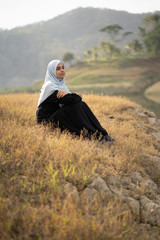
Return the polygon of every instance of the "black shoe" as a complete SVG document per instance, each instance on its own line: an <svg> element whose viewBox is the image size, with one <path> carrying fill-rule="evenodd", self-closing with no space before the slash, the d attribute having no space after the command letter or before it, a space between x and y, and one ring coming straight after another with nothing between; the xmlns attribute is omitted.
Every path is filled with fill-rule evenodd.
<svg viewBox="0 0 160 240"><path fill-rule="evenodd" d="M112 138L108 135L105 136L105 140L106 142L109 141L116 141L116 140Z"/></svg>

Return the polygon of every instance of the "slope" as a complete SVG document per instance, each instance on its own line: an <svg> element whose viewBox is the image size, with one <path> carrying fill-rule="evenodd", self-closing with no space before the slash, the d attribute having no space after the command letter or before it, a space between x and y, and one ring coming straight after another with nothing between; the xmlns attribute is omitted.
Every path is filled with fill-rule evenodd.
<svg viewBox="0 0 160 240"><path fill-rule="evenodd" d="M39 94L13 94L0 96L0 111L1 117L0 132L0 230L2 239L54 239L59 240L78 239L82 240L95 239L99 240L106 239L114 240L141 239L159 239L160 213L160 194L159 190L160 168L160 155L159 151L160 133L160 124L153 113L144 110L134 103L125 98L90 95L84 95L83 99L91 108L102 124L117 141L110 144L102 145L93 139L89 140L81 138L77 138L46 126L40 126L36 124L35 113Z"/></svg>

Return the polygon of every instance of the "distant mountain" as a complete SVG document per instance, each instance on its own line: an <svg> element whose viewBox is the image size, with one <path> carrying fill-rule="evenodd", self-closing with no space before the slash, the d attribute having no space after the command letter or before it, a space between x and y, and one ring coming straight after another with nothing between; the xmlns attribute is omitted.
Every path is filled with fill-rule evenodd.
<svg viewBox="0 0 160 240"><path fill-rule="evenodd" d="M15 86L22 86L29 85L35 81L43 78L46 70L46 66L49 61L56 58L62 58L65 52L72 52L77 57L81 57L86 49L90 48L97 44L102 40L107 40L107 34L98 31L103 27L110 24L120 24L124 29L124 31L130 31L134 33L128 37L127 41L137 38L138 30L138 26L142 26L142 20L146 14L133 14L123 11L119 11L106 9L91 8L79 8L71 11L47 21L43 21L38 23L21 27L15 28L11 30L0 30L0 88L3 88ZM127 42L123 42L123 45Z"/></svg>

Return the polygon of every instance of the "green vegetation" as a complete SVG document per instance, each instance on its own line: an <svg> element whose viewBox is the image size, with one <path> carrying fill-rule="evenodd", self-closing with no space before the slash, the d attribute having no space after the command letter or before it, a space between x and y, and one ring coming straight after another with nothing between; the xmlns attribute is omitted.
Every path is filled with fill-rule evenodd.
<svg viewBox="0 0 160 240"><path fill-rule="evenodd" d="M85 59L90 58L94 59L95 60L98 58L104 57L123 56L135 56L133 55L146 57L151 56L158 56L160 53L160 14L155 14L151 15L148 15L142 19L145 24L145 27L138 26L139 32L139 39L134 39L130 42L129 42L122 48L117 44L125 39L125 38L133 33L129 31L121 33L119 32L123 30L123 27L117 24L114 24L106 26L100 29L100 32L104 32L107 33L108 37L109 37L110 41L102 41L97 45L99 46L95 46L91 49L88 49L84 54ZM95 53L95 49L96 51L96 56ZM150 25L149 27L147 26Z"/></svg>

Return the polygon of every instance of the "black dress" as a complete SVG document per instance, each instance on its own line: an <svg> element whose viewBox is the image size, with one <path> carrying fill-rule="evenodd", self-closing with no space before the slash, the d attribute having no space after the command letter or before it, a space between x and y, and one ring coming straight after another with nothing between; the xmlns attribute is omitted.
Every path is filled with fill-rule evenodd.
<svg viewBox="0 0 160 240"><path fill-rule="evenodd" d="M71 94L67 94L62 98L57 98L57 92L59 91L55 91L44 101L40 104L38 108L36 114L38 124L39 123L52 123L54 128L55 127L59 127L63 132L64 129L69 130L69 132L77 134L75 135L80 135L83 131L83 135L84 133L88 136L86 137L90 137L94 134L95 138L99 138L103 139L104 137L108 135L107 131L103 128L91 110L88 106L82 99L79 95L72 93ZM86 130L84 131L81 130Z"/></svg>

